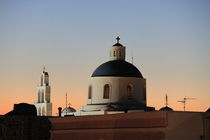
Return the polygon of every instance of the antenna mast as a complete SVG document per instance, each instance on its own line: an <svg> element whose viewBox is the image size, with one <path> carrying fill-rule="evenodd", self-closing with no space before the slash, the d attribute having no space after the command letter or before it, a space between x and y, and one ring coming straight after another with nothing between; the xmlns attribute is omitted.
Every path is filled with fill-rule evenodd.
<svg viewBox="0 0 210 140"><path fill-rule="evenodd" d="M131 60L133 65L133 52L131 55Z"/></svg>
<svg viewBox="0 0 210 140"><path fill-rule="evenodd" d="M133 54L132 56L132 65L133 63Z"/></svg>
<svg viewBox="0 0 210 140"><path fill-rule="evenodd" d="M66 110L65 108L66 112L66 116L67 114L67 91L66 94Z"/></svg>
<svg viewBox="0 0 210 140"><path fill-rule="evenodd" d="M166 93L165 100L165 104L167 108L168 105L168 97Z"/></svg>
<svg viewBox="0 0 210 140"><path fill-rule="evenodd" d="M177 102L179 102L183 103L183 108L185 112L186 110L186 104L187 100L195 100L197 98L187 98L186 95L183 99L183 100Z"/></svg>

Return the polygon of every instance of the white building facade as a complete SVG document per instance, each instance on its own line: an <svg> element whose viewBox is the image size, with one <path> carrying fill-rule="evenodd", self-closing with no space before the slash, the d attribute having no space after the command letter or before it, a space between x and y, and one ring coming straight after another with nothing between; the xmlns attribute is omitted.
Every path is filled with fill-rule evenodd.
<svg viewBox="0 0 210 140"><path fill-rule="evenodd" d="M41 78L40 83L37 90L37 98L35 104L37 111L37 115L40 116L52 116L52 111L51 94L51 87L49 85L49 76L47 72L46 73L44 68L43 71L41 75Z"/></svg>
<svg viewBox="0 0 210 140"><path fill-rule="evenodd" d="M88 94L87 105L80 107L78 112L74 115L87 115L106 114L106 112L124 112L136 110L146 110L146 81L140 72L134 65L130 63L125 61L126 49L123 45L119 43L119 37L117 37L117 43L113 45L110 49L110 61L104 63L97 68L93 73L90 79L88 90Z"/></svg>

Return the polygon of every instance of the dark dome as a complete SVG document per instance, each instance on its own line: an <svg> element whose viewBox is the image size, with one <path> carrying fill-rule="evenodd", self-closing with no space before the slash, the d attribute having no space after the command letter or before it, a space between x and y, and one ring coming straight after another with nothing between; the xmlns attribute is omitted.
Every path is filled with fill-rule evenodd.
<svg viewBox="0 0 210 140"><path fill-rule="evenodd" d="M112 46L122 46L123 48L123 45L119 43L117 43Z"/></svg>
<svg viewBox="0 0 210 140"><path fill-rule="evenodd" d="M94 71L91 77L109 76L113 76L126 77L136 77L143 78L142 74L140 72L134 65L127 62L123 60L112 60L114 61L109 61L102 64Z"/></svg>
<svg viewBox="0 0 210 140"><path fill-rule="evenodd" d="M210 112L210 108L207 108L209 109L205 112Z"/></svg>
<svg viewBox="0 0 210 140"><path fill-rule="evenodd" d="M65 112L69 113L76 112L76 110L75 109L71 107L68 107L64 109L63 108L62 113L67 113Z"/></svg>
<svg viewBox="0 0 210 140"><path fill-rule="evenodd" d="M167 106L163 107L158 111L173 111L173 109Z"/></svg>

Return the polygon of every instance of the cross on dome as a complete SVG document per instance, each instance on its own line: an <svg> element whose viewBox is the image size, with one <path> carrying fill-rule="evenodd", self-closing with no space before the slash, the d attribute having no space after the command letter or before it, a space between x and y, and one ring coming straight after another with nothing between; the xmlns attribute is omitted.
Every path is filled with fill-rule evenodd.
<svg viewBox="0 0 210 140"><path fill-rule="evenodd" d="M118 35L116 39L117 41L117 43L119 43L120 37Z"/></svg>
<svg viewBox="0 0 210 140"><path fill-rule="evenodd" d="M117 43L112 46L122 46L123 48L123 45L119 43L120 39L120 37L118 36L116 37Z"/></svg>

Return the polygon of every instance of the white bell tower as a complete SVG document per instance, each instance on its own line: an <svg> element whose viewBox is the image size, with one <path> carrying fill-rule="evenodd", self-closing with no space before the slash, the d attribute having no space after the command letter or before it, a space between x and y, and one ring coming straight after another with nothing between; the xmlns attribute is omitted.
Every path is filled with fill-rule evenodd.
<svg viewBox="0 0 210 140"><path fill-rule="evenodd" d="M50 100L51 93L51 89L49 85L49 76L47 72L46 73L45 68L43 68L43 73L41 75L41 79L40 83L38 87L37 94L37 98L35 104L37 111L37 115L40 116L52 116L52 104Z"/></svg>

